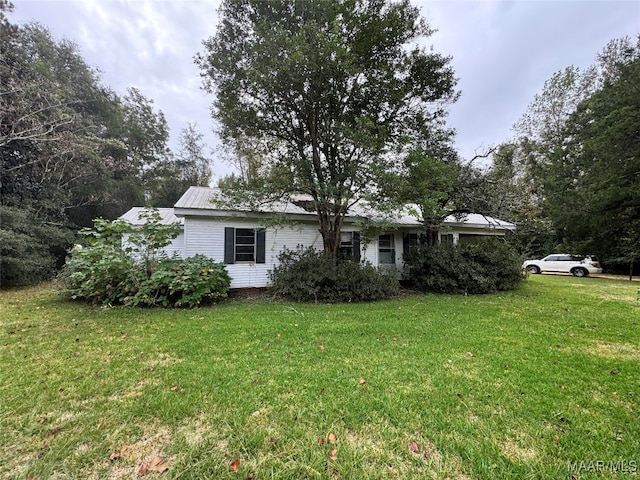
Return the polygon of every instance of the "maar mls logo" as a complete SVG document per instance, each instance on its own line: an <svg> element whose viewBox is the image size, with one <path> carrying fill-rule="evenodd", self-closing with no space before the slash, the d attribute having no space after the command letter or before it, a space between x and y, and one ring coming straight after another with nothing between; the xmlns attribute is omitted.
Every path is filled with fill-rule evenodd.
<svg viewBox="0 0 640 480"><path fill-rule="evenodd" d="M632 473L638 472L638 465L636 461L621 460L615 461L594 460L592 461L568 461L567 467L570 472L609 472Z"/></svg>

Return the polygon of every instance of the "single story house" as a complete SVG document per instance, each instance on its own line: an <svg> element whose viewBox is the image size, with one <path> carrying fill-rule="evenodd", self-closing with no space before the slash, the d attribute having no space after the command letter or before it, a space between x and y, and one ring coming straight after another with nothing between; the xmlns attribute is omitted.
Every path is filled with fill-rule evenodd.
<svg viewBox="0 0 640 480"><path fill-rule="evenodd" d="M160 209L161 215L168 221L182 223L182 232L167 249L168 254L175 252L184 258L200 254L225 263L232 279L231 288L264 287L268 285L268 273L278 262L278 256L285 249L293 250L299 246L323 249L323 244L315 212L307 210L300 202L284 202L255 209L244 208L222 209L212 202L219 190L205 187L190 187L172 209ZM379 213L356 208L343 221L341 251L358 259L368 261L377 266L386 266L402 270L402 256L404 251L417 242L423 227L421 220L407 213L397 218L391 219L389 231L379 233L376 237L364 243L361 238L362 227L367 221L383 219ZM439 233L440 241L455 243L468 241L481 236L504 236L507 231L515 229L515 225L490 217L477 214L468 214L462 218L446 217ZM135 223L140 211L134 208L121 217ZM269 222L276 214L287 219L286 223L269 226Z"/></svg>

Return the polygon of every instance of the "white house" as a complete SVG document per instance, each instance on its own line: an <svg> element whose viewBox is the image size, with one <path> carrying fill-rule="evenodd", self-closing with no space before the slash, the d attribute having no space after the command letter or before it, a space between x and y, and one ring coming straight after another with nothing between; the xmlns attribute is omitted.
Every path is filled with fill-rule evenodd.
<svg viewBox="0 0 640 480"><path fill-rule="evenodd" d="M170 254L174 251L180 252L183 258L201 254L225 263L232 279L231 288L263 287L268 285L268 273L278 262L278 256L285 249L294 249L298 246L311 247L321 250L323 246L315 212L311 212L294 203L280 203L257 209L221 209L211 201L220 190L203 187L190 187L178 201L173 209L161 209L161 214L167 221L182 222L183 230L181 234L168 249ZM417 241L423 228L421 220L409 214L391 219L389 231L380 233L366 243L362 241L361 234L364 225L368 222L382 219L380 213L359 209L346 217L343 225L341 250L359 259L368 261L377 266L387 265L402 270L402 253ZM470 214L460 219L449 217L443 223L439 235L442 242L458 243L482 236L503 236L507 231L515 229L515 225L491 217L475 214ZM276 213L284 216L288 222L270 226L268 222ZM139 214L132 209L120 218L128 219Z"/></svg>

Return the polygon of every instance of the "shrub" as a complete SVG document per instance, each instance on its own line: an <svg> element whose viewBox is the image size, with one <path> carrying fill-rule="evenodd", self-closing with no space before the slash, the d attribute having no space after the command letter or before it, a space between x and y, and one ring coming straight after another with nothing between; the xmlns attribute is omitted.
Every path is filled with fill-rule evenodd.
<svg viewBox="0 0 640 480"><path fill-rule="evenodd" d="M403 278L407 285L420 290L441 293L455 293L476 294L507 290L515 288L523 278L521 266L522 260L513 247L498 239L488 238L473 243L457 245L443 244L429 246L423 245L413 249L404 256L405 264Z"/></svg>
<svg viewBox="0 0 640 480"><path fill-rule="evenodd" d="M297 301L334 302L356 302L380 300L397 294L399 286L397 272L393 270L387 270L376 268L368 263L359 263L350 259L339 259L310 248L304 249L300 247L296 251L286 250L279 255L279 264L270 272L271 290L278 295Z"/></svg>
<svg viewBox="0 0 640 480"><path fill-rule="evenodd" d="M123 299L126 305L140 305L153 306L157 305L178 307L185 306L192 307L208 302L216 301L226 297L231 281L225 266L203 255L198 255L185 259L165 259L160 261L156 268L146 280L142 282L138 291L131 297Z"/></svg>
<svg viewBox="0 0 640 480"><path fill-rule="evenodd" d="M176 235L165 225L160 225L159 215L145 214L147 222L142 229L136 228L125 222L118 220L114 221L96 220L94 229L81 232L87 236L87 246L76 245L70 252L70 256L59 277L62 294L73 299L82 299L105 305L146 306L194 306L225 297L231 281L224 265L201 255L185 259L169 258L161 251ZM122 236L127 235L126 247L122 248Z"/></svg>
<svg viewBox="0 0 640 480"><path fill-rule="evenodd" d="M75 245L71 251L70 255L58 278L61 285L61 293L72 299L84 299L96 304L101 303L105 305L126 303L125 299L136 293L141 282L144 278L144 272L134 260L117 247L100 242L90 246Z"/></svg>

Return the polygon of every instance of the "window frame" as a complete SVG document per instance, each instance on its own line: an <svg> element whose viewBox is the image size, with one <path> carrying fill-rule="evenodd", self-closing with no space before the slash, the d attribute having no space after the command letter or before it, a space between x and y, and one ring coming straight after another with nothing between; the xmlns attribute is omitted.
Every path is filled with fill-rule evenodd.
<svg viewBox="0 0 640 480"><path fill-rule="evenodd" d="M387 233L385 234L380 234L378 237L378 264L383 265L396 265L396 259L395 236L393 233ZM383 252L385 254L390 254L390 261L382 261L383 255L382 257ZM383 241L388 242L388 246L382 247L383 237L388 237Z"/></svg>
<svg viewBox="0 0 640 480"><path fill-rule="evenodd" d="M258 227L224 227L224 264L262 264L266 263L266 231ZM245 252L239 252L239 249L245 248ZM253 235L249 235L249 231L253 231ZM252 251L250 254L249 250L249 246ZM239 238L244 240L239 242ZM248 255L251 255L251 259L249 259Z"/></svg>

